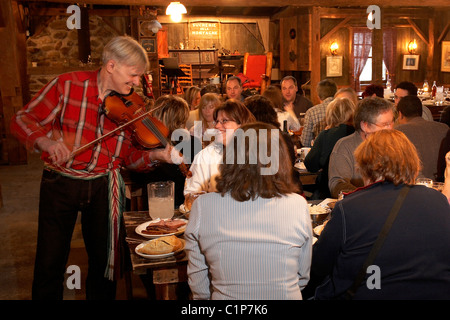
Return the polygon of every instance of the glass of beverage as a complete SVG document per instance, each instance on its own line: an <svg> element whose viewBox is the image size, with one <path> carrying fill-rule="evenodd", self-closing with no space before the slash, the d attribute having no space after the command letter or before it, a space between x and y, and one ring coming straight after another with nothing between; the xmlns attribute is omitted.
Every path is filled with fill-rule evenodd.
<svg viewBox="0 0 450 320"><path fill-rule="evenodd" d="M339 193L338 197L338 201L341 200L343 200L346 194L347 194L355 190L345 189L343 191L342 189Z"/></svg>
<svg viewBox="0 0 450 320"><path fill-rule="evenodd" d="M437 86L436 95L436 102L438 105L442 105L445 99L444 96L444 87L442 86L438 87Z"/></svg>
<svg viewBox="0 0 450 320"><path fill-rule="evenodd" d="M424 178L420 178L416 179L416 185L423 185L429 188L432 188L433 186L433 181L432 179Z"/></svg>
<svg viewBox="0 0 450 320"><path fill-rule="evenodd" d="M442 182L433 182L433 189L438 190L436 191L442 192L444 188L444 183Z"/></svg>
<svg viewBox="0 0 450 320"><path fill-rule="evenodd" d="M174 181L164 181L160 182L156 182L147 184L148 198L149 214L152 219L169 219L173 217L174 213Z"/></svg>

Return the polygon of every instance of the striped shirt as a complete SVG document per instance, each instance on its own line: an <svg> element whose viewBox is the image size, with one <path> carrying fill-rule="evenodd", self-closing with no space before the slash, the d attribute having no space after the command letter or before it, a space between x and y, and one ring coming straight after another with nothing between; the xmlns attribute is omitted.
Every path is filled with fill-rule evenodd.
<svg viewBox="0 0 450 320"><path fill-rule="evenodd" d="M223 197L218 193L209 193L201 196L194 202L185 234L186 246L188 257L188 271L189 283L194 299L213 299L254 300L302 299L301 290L309 280L312 246L312 232L311 221L306 200L298 194L291 194L278 198L265 199L259 198L253 201L236 202L228 193Z"/></svg>
<svg viewBox="0 0 450 320"><path fill-rule="evenodd" d="M97 78L99 71L79 71L60 75L43 87L38 93L11 121L11 132L29 149L33 149L37 138L45 136L56 141L63 141L68 148L72 151L100 137L117 128L117 124L108 119L103 111L103 103L99 97L99 90L97 84ZM136 170L146 170L151 164L148 153L133 146L131 134L127 131L119 131L90 148L77 154L65 164L65 168L96 174L108 172L118 168L123 165ZM42 158L46 163L48 155L43 153Z"/></svg>
<svg viewBox="0 0 450 320"><path fill-rule="evenodd" d="M312 147L312 142L318 135L321 132L325 129L326 125L326 110L329 103L333 101L333 97L328 97L320 104L314 106L306 111L305 115L304 126L301 137L301 142L304 147Z"/></svg>

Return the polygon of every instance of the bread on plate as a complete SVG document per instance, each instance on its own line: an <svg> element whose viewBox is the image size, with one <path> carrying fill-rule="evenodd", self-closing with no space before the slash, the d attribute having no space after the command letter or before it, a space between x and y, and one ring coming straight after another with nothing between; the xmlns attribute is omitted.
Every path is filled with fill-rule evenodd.
<svg viewBox="0 0 450 320"><path fill-rule="evenodd" d="M142 246L139 251L144 254L151 255L158 255L165 254L177 251L182 248L183 244L181 240L177 237L173 235L169 236L162 237L149 241Z"/></svg>

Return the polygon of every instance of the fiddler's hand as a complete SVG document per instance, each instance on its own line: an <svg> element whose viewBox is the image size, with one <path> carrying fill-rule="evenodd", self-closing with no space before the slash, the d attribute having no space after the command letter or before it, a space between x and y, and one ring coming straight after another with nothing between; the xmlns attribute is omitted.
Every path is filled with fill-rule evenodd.
<svg viewBox="0 0 450 320"><path fill-rule="evenodd" d="M71 154L70 150L67 147L63 142L57 141L52 140L46 137L41 137L36 140L36 145L40 150L49 154L49 159L55 164L60 165L66 162L70 158Z"/></svg>
<svg viewBox="0 0 450 320"><path fill-rule="evenodd" d="M150 159L153 161L157 161L174 164L179 164L183 161L183 157L181 156L180 152L171 146L172 145L167 144L167 146L163 149L154 149L150 151Z"/></svg>

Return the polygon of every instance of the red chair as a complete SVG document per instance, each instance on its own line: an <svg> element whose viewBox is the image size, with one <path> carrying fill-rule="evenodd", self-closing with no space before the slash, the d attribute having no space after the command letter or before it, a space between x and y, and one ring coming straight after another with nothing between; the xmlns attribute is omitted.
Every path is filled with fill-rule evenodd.
<svg viewBox="0 0 450 320"><path fill-rule="evenodd" d="M243 70L243 74L240 74L244 89L256 89L261 95L270 84L271 79L272 63L272 59L273 55L271 51L264 55L252 55L247 52L244 56Z"/></svg>

